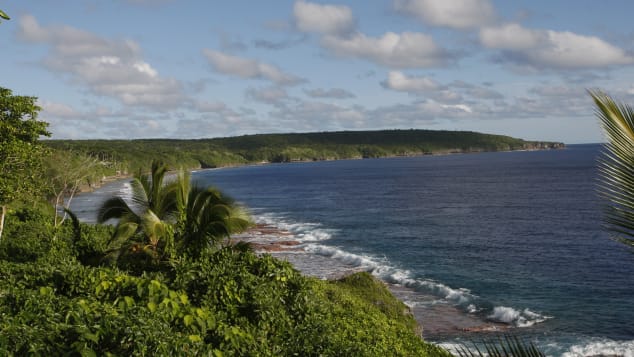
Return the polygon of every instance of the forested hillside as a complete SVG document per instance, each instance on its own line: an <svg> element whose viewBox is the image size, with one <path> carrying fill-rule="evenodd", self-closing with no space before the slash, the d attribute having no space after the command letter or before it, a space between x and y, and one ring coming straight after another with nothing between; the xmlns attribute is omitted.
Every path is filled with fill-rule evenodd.
<svg viewBox="0 0 634 357"><path fill-rule="evenodd" d="M413 130L354 131L284 134L263 134L224 138L185 140L163 139L115 140L49 140L44 142L49 146L56 149L70 150L78 154L85 154L98 159L113 172L135 172L153 159L161 159L171 167L198 168L207 168L263 162L282 162L366 158L468 152L496 151L555 148L564 147L561 143L527 141L506 136L460 131Z"/></svg>

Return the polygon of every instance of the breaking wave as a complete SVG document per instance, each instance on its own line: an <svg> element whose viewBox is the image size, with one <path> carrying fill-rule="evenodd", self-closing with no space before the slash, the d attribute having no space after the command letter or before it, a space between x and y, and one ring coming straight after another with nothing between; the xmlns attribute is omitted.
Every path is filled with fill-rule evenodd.
<svg viewBox="0 0 634 357"><path fill-rule="evenodd" d="M541 315L526 308L522 312L510 307L498 306L493 308L493 312L486 317L493 321L511 324L517 327L530 327L537 323L543 322L553 317Z"/></svg>
<svg viewBox="0 0 634 357"><path fill-rule="evenodd" d="M305 252L329 258L358 270L366 271L388 283L405 287L420 293L439 297L441 303L448 303L460 307L465 313L476 314L490 311L486 318L494 322L504 323L517 327L528 327L546 320L552 317L539 314L528 309L518 310L510 307L498 306L491 309L491 304L471 293L470 289L460 288L453 288L437 281L415 277L409 270L396 267L391 264L387 258L349 252L340 248L324 244L336 235L337 230L324 228L320 223L295 222L280 215L265 213L255 215L256 222L272 226L292 233L295 239L301 243Z"/></svg>

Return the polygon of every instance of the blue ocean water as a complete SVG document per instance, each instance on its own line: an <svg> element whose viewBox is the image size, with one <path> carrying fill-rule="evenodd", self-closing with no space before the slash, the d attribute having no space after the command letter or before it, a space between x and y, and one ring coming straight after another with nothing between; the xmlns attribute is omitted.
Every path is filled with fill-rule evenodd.
<svg viewBox="0 0 634 357"><path fill-rule="evenodd" d="M371 271L377 276L406 290L403 297L424 322L442 316L442 311L452 311L474 320L513 326L505 332L532 339L551 356L578 356L604 354L634 356L634 254L612 240L602 227L601 204L596 195L597 176L596 161L600 145L572 145L564 150L492 153L262 165L195 172L192 179L203 185L215 185L246 205L259 221L291 230L303 244L304 251L321 257L326 270L330 261ZM442 328L425 335L426 339L447 345L481 338L483 334ZM77 207L89 206L78 198Z"/></svg>

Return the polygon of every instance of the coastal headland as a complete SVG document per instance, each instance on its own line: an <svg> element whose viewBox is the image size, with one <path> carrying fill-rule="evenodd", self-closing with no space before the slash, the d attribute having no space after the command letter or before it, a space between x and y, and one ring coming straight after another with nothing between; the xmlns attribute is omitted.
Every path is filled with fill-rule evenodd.
<svg viewBox="0 0 634 357"><path fill-rule="evenodd" d="M531 141L500 135L487 134L468 131L443 131L411 129L405 130L353 131L246 135L234 137L199 139L74 140L46 140L42 142L53 150L72 155L87 156L97 161L90 183L83 186L86 191L106 181L127 177L136 172L147 171L152 160L160 160L173 169L181 168L191 170L259 164L390 157L398 157L503 151L560 149L566 147L562 142Z"/></svg>

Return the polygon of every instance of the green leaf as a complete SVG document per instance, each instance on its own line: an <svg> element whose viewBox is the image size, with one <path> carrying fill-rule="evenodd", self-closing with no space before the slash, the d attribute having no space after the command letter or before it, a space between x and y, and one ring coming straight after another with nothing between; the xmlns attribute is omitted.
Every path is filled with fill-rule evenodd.
<svg viewBox="0 0 634 357"><path fill-rule="evenodd" d="M152 312L155 312L157 308L157 304L153 302L149 302L147 305L148 309Z"/></svg>
<svg viewBox="0 0 634 357"><path fill-rule="evenodd" d="M127 306L130 307L134 306L135 301L134 300L133 298L129 296L125 296L124 299L126 303Z"/></svg>
<svg viewBox="0 0 634 357"><path fill-rule="evenodd" d="M202 340L200 336L198 335L189 335L188 337L191 342L196 343L202 342Z"/></svg>
<svg viewBox="0 0 634 357"><path fill-rule="evenodd" d="M191 315L185 315L183 319L184 321L185 326L187 326L191 325L194 321L194 317Z"/></svg>
<svg viewBox="0 0 634 357"><path fill-rule="evenodd" d="M91 341L95 343L97 343L99 342L99 338L97 334L89 333L84 333L83 336L86 339Z"/></svg>
<svg viewBox="0 0 634 357"><path fill-rule="evenodd" d="M80 353L82 357L97 357L97 354L92 349L88 348L84 348Z"/></svg>
<svg viewBox="0 0 634 357"><path fill-rule="evenodd" d="M0 18L7 20L10 20L10 18L4 11L0 10Z"/></svg>

